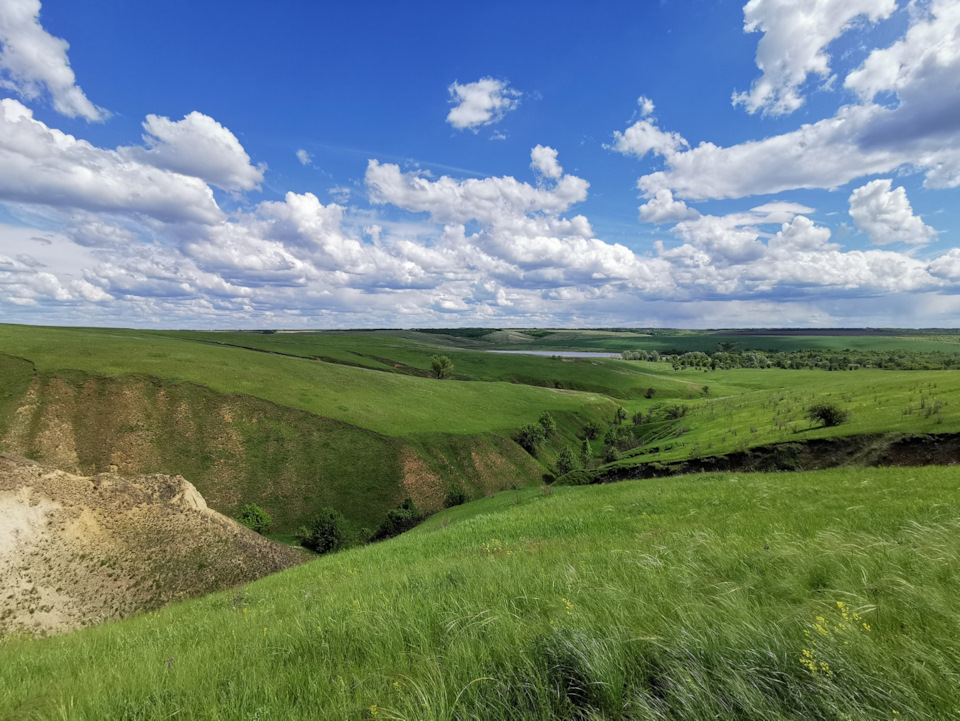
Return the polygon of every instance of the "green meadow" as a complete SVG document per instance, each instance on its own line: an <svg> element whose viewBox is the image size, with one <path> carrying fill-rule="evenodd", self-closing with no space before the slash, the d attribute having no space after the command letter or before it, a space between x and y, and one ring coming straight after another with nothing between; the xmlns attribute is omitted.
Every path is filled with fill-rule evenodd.
<svg viewBox="0 0 960 721"><path fill-rule="evenodd" d="M43 373L71 369L111 376L140 373L166 380L195 382L221 393L241 393L345 422L391 436L440 430L463 434L512 429L535 420L543 410L594 413L612 409L611 400L594 393L567 393L510 382L482 383L438 382L434 379L409 376L299 358L294 358L181 339L174 335L156 332L103 329L73 329L0 326L0 352L30 360ZM429 367L430 356L425 353L420 362Z"/></svg>
<svg viewBox="0 0 960 721"><path fill-rule="evenodd" d="M106 471L118 449L144 443L152 449L124 470L179 472L190 478L217 509L234 515L245 502L257 502L276 519L275 533L290 534L322 506L340 507L356 530L375 528L388 510L412 493L429 511L440 508L448 486L462 486L474 498L505 488L537 484L557 474L556 463L564 446L577 453L588 423L599 429L591 445L590 468L679 461L745 451L758 446L870 434L922 435L960 432L960 374L949 371L726 369L672 368L670 363L489 353L488 348L555 343L583 350L621 341L633 349L644 339L661 344L717 343L718 335L701 332L618 333L606 331L368 331L261 333L54 328L0 325L0 405L7 408L0 422L2 432L36 374L40 397L22 454L55 465L61 460L41 446L43 418L71 414L77 438L76 467L86 473ZM553 415L558 427L534 458L513 441L519 428L536 422L544 411ZM848 422L828 429L807 420L806 409L815 403L833 403L850 414ZM628 415L622 427L637 437L621 447L618 459L607 457L605 436L620 405ZM454 361L454 378L443 382L429 376L431 357L442 354ZM893 343L890 336L821 336L821 342ZM947 348L954 335L927 336L929 342ZM680 409L682 417L662 421L670 409ZM634 415L649 425L633 429ZM770 340L769 336L727 336Z"/></svg>
<svg viewBox="0 0 960 721"><path fill-rule="evenodd" d="M175 605L158 612L60 637L36 641L8 638L0 647L0 719L720 719L948 719L960 715L960 576L960 477L950 467L763 474L713 474L589 487L509 491L437 514L421 527L396 539L329 556L235 590Z"/></svg>

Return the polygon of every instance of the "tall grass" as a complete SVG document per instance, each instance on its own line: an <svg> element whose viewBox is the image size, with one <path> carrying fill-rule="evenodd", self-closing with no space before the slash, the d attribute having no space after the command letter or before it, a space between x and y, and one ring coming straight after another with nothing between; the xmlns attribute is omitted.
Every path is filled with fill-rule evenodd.
<svg viewBox="0 0 960 721"><path fill-rule="evenodd" d="M0 719L160 719L944 719L960 715L960 576L960 478L953 468L922 468L684 477L597 487L508 492L438 514L417 530L391 541L331 556L238 589L116 624L43 641L11 640L0 646Z"/></svg>

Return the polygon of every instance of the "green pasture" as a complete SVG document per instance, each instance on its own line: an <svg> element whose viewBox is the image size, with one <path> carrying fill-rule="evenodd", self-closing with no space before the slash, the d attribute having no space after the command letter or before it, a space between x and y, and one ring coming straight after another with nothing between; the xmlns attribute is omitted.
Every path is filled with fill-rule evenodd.
<svg viewBox="0 0 960 721"><path fill-rule="evenodd" d="M578 331L559 331L536 339L498 343L493 336L485 336L479 340L490 339L491 347L507 349L554 350L573 350L621 352L627 350L655 350L662 352L716 351L720 342L733 343L740 350L791 351L809 349L844 350L869 350L888 351L901 349L922 352L960 352L957 335L912 335L908 333L901 335L758 335L726 334L721 331L666 331L650 334L630 332Z"/></svg>
<svg viewBox="0 0 960 721"><path fill-rule="evenodd" d="M201 384L220 393L242 393L393 436L436 431L464 434L512 430L534 421L543 411L580 413L586 418L611 415L614 404L599 393L581 393L533 387L517 383L481 383L446 381L402 375L179 339L160 332L101 329L46 328L0 325L0 352L31 360L40 371L51 373L71 369L113 376L134 373L145 374L169 381L188 381Z"/></svg>
<svg viewBox="0 0 960 721"><path fill-rule="evenodd" d="M691 370L675 372L677 379L692 383L699 378L707 386L710 394L692 402L679 401L688 411L676 423L684 429L682 434L665 441L659 440L639 449L620 464L642 461L664 461L721 454L767 444L875 433L901 433L905 435L960 432L960 374L953 371L896 371L866 370L846 372L829 372L813 370L783 371L737 369L727 371L707 372ZM829 429L810 422L805 411L816 403L829 403L849 412L849 421ZM730 388L739 388L740 392L728 395ZM723 382L715 385L713 377Z"/></svg>
<svg viewBox="0 0 960 721"><path fill-rule="evenodd" d="M560 389L570 389L603 394L622 399L639 399L650 386L664 397L685 397L688 391L672 381L662 382L664 369L649 369L610 358L558 358L521 354L499 354L460 346L481 346L487 335L478 340L407 331L336 331L268 334L246 333L179 332L164 333L164 337L175 337L199 342L227 345L357 366L395 373L429 376L432 355L446 355L454 362L454 378L490 382L506 382ZM581 332L582 337L591 338L590 332Z"/></svg>
<svg viewBox="0 0 960 721"><path fill-rule="evenodd" d="M507 492L441 513L419 529L393 540L327 557L238 589L175 605L141 617L46 640L7 639L0 643L0 719L423 719L766 719L941 720L960 716L960 575L960 477L951 467L766 474L714 474L589 487Z"/></svg>

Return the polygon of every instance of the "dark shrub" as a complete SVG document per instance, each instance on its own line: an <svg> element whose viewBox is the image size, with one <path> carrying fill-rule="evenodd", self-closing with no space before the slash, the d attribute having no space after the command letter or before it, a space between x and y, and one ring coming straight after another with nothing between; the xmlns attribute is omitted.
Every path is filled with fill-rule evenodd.
<svg viewBox="0 0 960 721"><path fill-rule="evenodd" d="M420 523L424 517L415 506L412 499L408 498L398 507L388 512L387 516L374 533L372 540L381 540L395 536L414 527Z"/></svg>
<svg viewBox="0 0 960 721"><path fill-rule="evenodd" d="M686 415L687 407L680 404L675 404L666 408L664 412L667 419L674 420L681 418Z"/></svg>
<svg viewBox="0 0 960 721"><path fill-rule="evenodd" d="M533 456L536 457L540 448L546 439L546 435L542 425L538 424L525 425L517 432L516 439L517 443Z"/></svg>
<svg viewBox="0 0 960 721"><path fill-rule="evenodd" d="M268 530L272 523L272 519L268 513L256 504L250 503L243 506L237 518L238 522L258 533L262 535Z"/></svg>
<svg viewBox="0 0 960 721"><path fill-rule="evenodd" d="M849 412L834 404L824 403L813 405L807 409L806 414L807 418L813 422L821 422L824 427L832 427L843 423L849 418Z"/></svg>
<svg viewBox="0 0 960 721"><path fill-rule="evenodd" d="M448 508L466 503L469 499L466 489L462 485L456 484L451 486L444 500L444 507Z"/></svg>
<svg viewBox="0 0 960 721"><path fill-rule="evenodd" d="M620 451L614 446L607 446L604 451L603 459L605 463L611 463L620 460L621 456Z"/></svg>
<svg viewBox="0 0 960 721"><path fill-rule="evenodd" d="M302 546L321 554L336 551L342 547L347 539L346 526L346 521L343 515L335 509L330 507L325 507L313 518L309 526L301 529L297 535Z"/></svg>

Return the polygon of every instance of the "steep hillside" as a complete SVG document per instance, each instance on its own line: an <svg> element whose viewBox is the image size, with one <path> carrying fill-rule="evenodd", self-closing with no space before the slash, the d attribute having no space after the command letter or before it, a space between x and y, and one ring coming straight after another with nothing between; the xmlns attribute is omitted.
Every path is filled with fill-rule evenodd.
<svg viewBox="0 0 960 721"><path fill-rule="evenodd" d="M209 508L194 487L180 476L154 475L125 478L112 474L83 477L45 468L28 460L2 453L0 457L0 634L22 632L39 635L61 632L154 609L173 601L236 586L305 561L304 552L269 541Z"/></svg>
<svg viewBox="0 0 960 721"><path fill-rule="evenodd" d="M493 434L412 436L405 439L392 438L346 423L243 394L223 394L193 383L168 382L142 375L107 377L70 370L53 374L24 372L25 362L0 355L0 369L11 368L19 382L7 385L6 413L0 417L0 443L2 449L66 471L88 474L107 472L130 474L155 472L178 473L192 480L213 509L234 516L244 503L256 502L273 516L275 532L293 532L325 505L341 509L356 530L376 527L388 511L409 495L423 510L439 510L452 483L462 485L474 496L540 480L545 469L508 438Z"/></svg>

